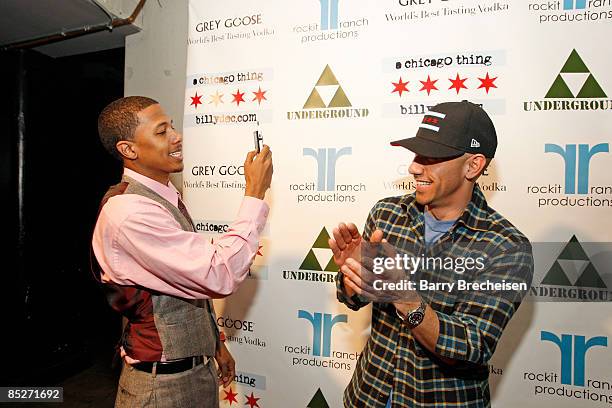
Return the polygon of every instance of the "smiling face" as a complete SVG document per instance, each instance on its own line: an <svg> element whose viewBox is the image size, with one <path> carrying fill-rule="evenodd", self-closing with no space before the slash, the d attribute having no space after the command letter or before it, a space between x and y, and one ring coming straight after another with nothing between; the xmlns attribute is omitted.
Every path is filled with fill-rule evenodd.
<svg viewBox="0 0 612 408"><path fill-rule="evenodd" d="M117 148L123 153L127 166L144 175L167 185L170 173L183 171L182 135L174 129L171 119L159 104L154 104L138 112L139 123L134 132L133 140L120 142Z"/></svg>
<svg viewBox="0 0 612 408"><path fill-rule="evenodd" d="M457 212L461 213L471 196L473 182L469 181L470 171L470 155L465 154L456 158L436 159L416 155L409 168L409 172L413 175L416 182L416 199L419 204L427 207L428 211L433 211L438 219L452 218Z"/></svg>

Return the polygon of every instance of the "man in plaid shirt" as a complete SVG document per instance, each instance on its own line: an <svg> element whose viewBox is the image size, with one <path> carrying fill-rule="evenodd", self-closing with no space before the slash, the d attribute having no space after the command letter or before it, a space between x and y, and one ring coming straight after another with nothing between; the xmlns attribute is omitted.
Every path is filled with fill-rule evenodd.
<svg viewBox="0 0 612 408"><path fill-rule="evenodd" d="M519 230L488 205L476 181L487 167L497 148L497 136L491 119L480 106L464 101L439 104L426 113L415 137L396 141L392 145L405 147L416 154L409 170L416 180L416 191L412 194L380 200L371 210L362 237L354 224L339 224L329 242L340 270L337 277L338 300L356 311L373 300L371 334L344 395L344 407L490 407L489 370L488 365L504 329L520 304L530 285L533 272L533 260L529 241ZM450 273L439 268L420 268L412 274L402 271L403 277L415 282L443 283L448 290L419 290L385 302L373 281L371 263L360 256L367 242L378 243L382 242L401 252L418 256L458 258L465 254L483 260L481 267L458 275L457 269ZM486 291L476 289L458 290L459 278L470 283L511 285Z"/></svg>

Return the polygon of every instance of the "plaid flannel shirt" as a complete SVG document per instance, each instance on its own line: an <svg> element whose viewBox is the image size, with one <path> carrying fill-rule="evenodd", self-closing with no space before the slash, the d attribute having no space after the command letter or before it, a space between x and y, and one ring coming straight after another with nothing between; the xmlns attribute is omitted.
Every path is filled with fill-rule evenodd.
<svg viewBox="0 0 612 408"><path fill-rule="evenodd" d="M489 378L488 363L507 324L517 309L527 291L519 291L513 299L503 296L484 296L480 293L418 292L437 314L440 324L439 336L434 355L416 341L408 326L398 318L394 306L389 303L374 303L372 310L371 335L356 366L354 374L344 393L344 407L384 408L392 390L392 407L490 407ZM533 274L533 257L528 239L509 222L488 205L480 188L476 185L471 199L461 217L439 240L426 248L424 240L424 221L423 208L416 203L414 194L380 200L371 210L362 236L367 240L375 229L380 229L389 243L399 250L440 256L442 251L454 247L453 242L462 242L462 248L473 243L479 243L477 253L484 254L490 259L485 268L472 277L473 282L488 280L526 283L529 288ZM340 272L336 278L338 300L356 311L368 303L345 296ZM419 271L419 277L435 280L435 271ZM453 365L445 364L435 354L455 360Z"/></svg>

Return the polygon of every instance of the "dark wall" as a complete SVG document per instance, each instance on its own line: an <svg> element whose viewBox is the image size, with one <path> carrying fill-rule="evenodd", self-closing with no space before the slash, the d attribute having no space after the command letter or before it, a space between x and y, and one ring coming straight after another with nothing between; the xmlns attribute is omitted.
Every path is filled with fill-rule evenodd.
<svg viewBox="0 0 612 408"><path fill-rule="evenodd" d="M96 53L54 59L32 51L26 52L24 61L20 66L18 54L0 54L2 99L0 156L0 179L7 222L4 234L10 238L9 259L1 271L4 315L10 329L2 341L12 350L13 370L8 370L10 378L0 378L0 384L15 383L36 383L50 384L84 367L98 355L112 349L119 335L120 322L108 306L89 269L89 246L99 202L107 187L120 179L121 166L105 152L97 137L96 119L105 104L123 95L124 48ZM26 69L25 111L24 200L24 242L19 242L17 198L19 187L17 181L17 156L16 102L19 97L15 77Z"/></svg>
<svg viewBox="0 0 612 408"><path fill-rule="evenodd" d="M17 259L18 240L17 181L17 102L16 96L18 54L4 55L0 53L0 89L2 97L0 99L0 210L2 214L2 246L0 268L0 305L2 312L2 321L4 328L0 343L2 350L10 350L14 343L13 339L22 329L22 324L25 320L24 286L21 280L22 276ZM14 354L10 351L6 356L12 360Z"/></svg>

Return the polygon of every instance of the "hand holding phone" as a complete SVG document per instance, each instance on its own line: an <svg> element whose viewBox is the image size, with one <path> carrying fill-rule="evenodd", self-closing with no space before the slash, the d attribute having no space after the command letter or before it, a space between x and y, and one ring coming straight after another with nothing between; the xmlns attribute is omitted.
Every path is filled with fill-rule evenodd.
<svg viewBox="0 0 612 408"><path fill-rule="evenodd" d="M248 153L244 164L244 172L246 184L245 189L245 195L254 197L260 199L264 198L266 192L270 187L273 171L272 154L268 146L263 144L263 138L259 132L255 130L254 134L255 150Z"/></svg>

